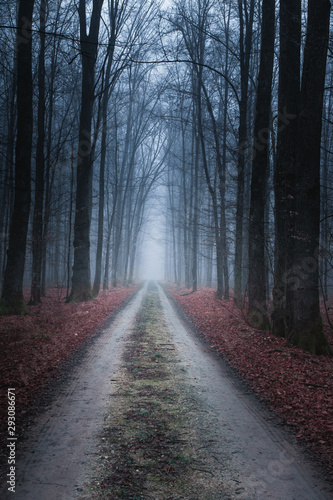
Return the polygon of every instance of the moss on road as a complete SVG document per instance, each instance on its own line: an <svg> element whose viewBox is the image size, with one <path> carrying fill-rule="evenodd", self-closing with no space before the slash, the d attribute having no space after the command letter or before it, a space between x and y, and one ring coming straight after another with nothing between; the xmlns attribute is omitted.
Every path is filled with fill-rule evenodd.
<svg viewBox="0 0 333 500"><path fill-rule="evenodd" d="M139 499L211 499L228 498L222 491L218 481L212 481L212 472L207 468L198 452L202 445L192 425L189 398L190 389L169 331L165 323L156 286L150 285L145 296L130 336L126 343L122 366L117 375L109 413L101 438L101 442L93 478L81 498L134 500Z"/></svg>

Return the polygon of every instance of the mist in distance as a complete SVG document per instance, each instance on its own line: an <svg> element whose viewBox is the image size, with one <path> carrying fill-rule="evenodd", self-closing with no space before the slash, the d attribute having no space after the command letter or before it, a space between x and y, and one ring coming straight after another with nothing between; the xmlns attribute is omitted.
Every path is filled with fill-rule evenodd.
<svg viewBox="0 0 333 500"><path fill-rule="evenodd" d="M140 261L139 278L145 280L154 280L158 281L164 279L164 253L165 255L164 242L159 227L153 226L150 231L146 233L142 248L141 258Z"/></svg>

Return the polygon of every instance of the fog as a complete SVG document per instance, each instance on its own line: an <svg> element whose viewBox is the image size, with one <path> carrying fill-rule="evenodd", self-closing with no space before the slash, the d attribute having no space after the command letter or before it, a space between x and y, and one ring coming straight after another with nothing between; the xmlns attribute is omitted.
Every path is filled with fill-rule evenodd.
<svg viewBox="0 0 333 500"><path fill-rule="evenodd" d="M165 256L164 239L162 233L162 221L158 216L148 229L146 229L142 246L140 262L139 263L139 278L146 280L162 280L164 277L164 262Z"/></svg>

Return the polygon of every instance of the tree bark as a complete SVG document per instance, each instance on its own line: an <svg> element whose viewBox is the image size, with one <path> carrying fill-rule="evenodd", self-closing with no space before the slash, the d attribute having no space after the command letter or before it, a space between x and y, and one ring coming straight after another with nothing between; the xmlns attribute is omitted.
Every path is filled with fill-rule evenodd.
<svg viewBox="0 0 333 500"><path fill-rule="evenodd" d="M90 243L91 199L93 158L91 153L92 145L92 139L91 134L93 106L94 102L95 66L97 56L98 38L103 0L94 0L89 31L87 35L86 18L86 0L80 0L79 6L80 28L80 40L82 64L82 81L81 104L77 169L77 179L76 208L74 228L74 259L72 283L72 288L70 296L71 300L88 300L91 296L90 267Z"/></svg>
<svg viewBox="0 0 333 500"><path fill-rule="evenodd" d="M194 172L193 171L194 179L193 220L192 239L192 291L195 292L197 291L198 283L198 224L199 220L198 193L198 187L199 165L199 149L200 151L199 142L199 137L198 133L196 129L196 125L194 125L194 135L193 133L195 144L195 155L193 164ZM201 99L201 96L198 97Z"/></svg>
<svg viewBox="0 0 333 500"><path fill-rule="evenodd" d="M291 330L292 316L291 305L294 286L292 276L294 231L295 217L297 133L297 119L299 111L300 93L300 55L301 33L301 0L280 0L280 47L279 70L278 109L278 127L276 161L274 176L275 213L276 234L275 243L275 276L273 292L273 312L271 317L273 334L284 337Z"/></svg>
<svg viewBox="0 0 333 500"><path fill-rule="evenodd" d="M109 17L111 27L111 32L108 47L108 59L104 85L104 92L102 100L102 129L101 152L100 167L99 192L98 232L96 256L96 269L93 287L93 295L98 295L101 283L102 267L102 258L104 229L104 210L105 190L104 186L105 180L106 147L107 131L107 116L108 104L111 94L109 89L111 72L115 47L118 17L118 2L111 1Z"/></svg>
<svg viewBox="0 0 333 500"><path fill-rule="evenodd" d="M249 233L249 271L248 292L249 296L248 319L253 326L263 329L269 328L270 324L267 311L266 298L266 278L267 272L265 258L265 215L267 184L267 174L269 167L269 152L271 93L273 70L275 30L275 0L262 0L262 27L260 61L254 131L255 142L253 148Z"/></svg>
<svg viewBox="0 0 333 500"><path fill-rule="evenodd" d="M244 191L246 154L248 139L247 129L248 109L248 93L249 73L250 59L252 48L252 37L254 10L254 0L250 0L249 10L248 12L246 3L241 0L238 3L240 26L240 61L241 83L241 95L239 107L240 116L239 121L238 141L237 180L236 220L235 256L234 275L234 299L236 304L240 304L242 296L242 274L243 252L243 229L244 207ZM245 26L244 23L244 14L245 16Z"/></svg>
<svg viewBox="0 0 333 500"><path fill-rule="evenodd" d="M320 223L320 156L323 98L325 81L327 52L329 36L330 0L308 0L308 21L304 57L301 92L300 112L298 123L297 191L296 202L295 247L293 273L296 277L295 288L292 305L292 314L293 322L289 337L290 342L304 348L315 354L332 354L329 344L324 334L320 315L319 292L319 273L318 258Z"/></svg>
<svg viewBox="0 0 333 500"><path fill-rule="evenodd" d="M16 314L26 313L23 298L23 278L25 265L26 243L29 220L31 199L31 163L33 116L32 102L33 96L32 69L32 35L31 30L34 0L20 0L17 27L16 49L17 53L17 130L15 172L15 184L14 207L10 225L9 246L7 253L7 260L2 291L2 309L3 313Z"/></svg>
<svg viewBox="0 0 333 500"><path fill-rule="evenodd" d="M16 56L15 54L12 70L12 82L10 96L8 100L8 115L9 115L7 131L7 139L6 156L4 176L2 191L2 198L0 206L0 235L1 233L0 250L1 254L0 261L0 281L2 284L6 262L6 255L9 223L13 208L14 188L14 158L15 144L16 122L16 91L17 77L16 79L17 69Z"/></svg>
<svg viewBox="0 0 333 500"><path fill-rule="evenodd" d="M45 133L45 36L46 10L47 0L41 0L40 7L40 49L38 67L38 134L36 154L36 170L35 193L35 202L33 218L33 232L32 236L33 252L31 293L30 304L35 305L41 302L41 275L42 271L43 223L44 185L44 180L45 160L44 155Z"/></svg>

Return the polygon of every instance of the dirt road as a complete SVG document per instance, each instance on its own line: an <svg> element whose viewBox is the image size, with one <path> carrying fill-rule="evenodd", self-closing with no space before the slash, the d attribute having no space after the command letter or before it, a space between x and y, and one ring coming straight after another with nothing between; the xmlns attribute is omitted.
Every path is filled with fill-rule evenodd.
<svg viewBox="0 0 333 500"><path fill-rule="evenodd" d="M0 497L21 500L41 500L117 498L129 499L256 499L305 500L333 498L332 489L294 441L274 421L232 373L179 318L160 286L146 286L139 292L106 330L94 342L86 356L73 370L69 381L62 387L53 403L41 416L32 430L16 465L16 494L11 494L5 486L0 492Z"/></svg>

